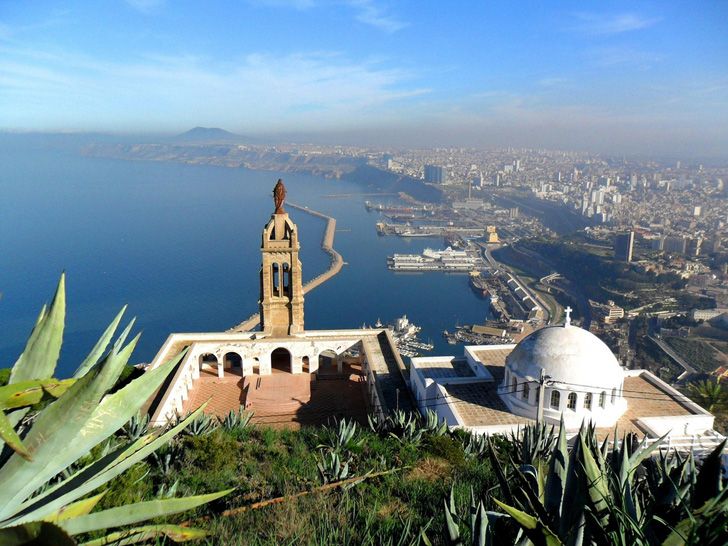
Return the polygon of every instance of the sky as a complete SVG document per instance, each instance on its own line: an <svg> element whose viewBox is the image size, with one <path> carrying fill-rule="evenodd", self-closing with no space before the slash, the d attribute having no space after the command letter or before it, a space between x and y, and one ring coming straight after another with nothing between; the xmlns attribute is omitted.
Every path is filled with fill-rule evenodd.
<svg viewBox="0 0 728 546"><path fill-rule="evenodd" d="M728 155L728 1L569 2L436 0L210 0L0 1L0 131L96 131L118 133L176 133L196 126L219 127L241 134L327 140L333 143L409 146L536 147L642 154Z"/></svg>

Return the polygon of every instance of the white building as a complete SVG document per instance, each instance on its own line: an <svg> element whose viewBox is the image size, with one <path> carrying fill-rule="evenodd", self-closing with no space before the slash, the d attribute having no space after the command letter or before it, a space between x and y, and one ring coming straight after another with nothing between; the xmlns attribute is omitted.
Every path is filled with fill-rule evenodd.
<svg viewBox="0 0 728 546"><path fill-rule="evenodd" d="M624 370L605 343L589 332L571 325L568 316L564 326L551 326L536 331L517 344L466 347L464 357L412 358L409 381L420 411L433 410L453 428L463 428L479 433L490 434L516 432L519 426L537 421L540 412L542 420L558 425L562 416L569 435L575 434L583 422L592 422L601 437L612 436L615 426L620 433L632 432L654 438L666 435L670 444L676 447L713 448L722 438L713 428L714 416L646 370Z"/></svg>

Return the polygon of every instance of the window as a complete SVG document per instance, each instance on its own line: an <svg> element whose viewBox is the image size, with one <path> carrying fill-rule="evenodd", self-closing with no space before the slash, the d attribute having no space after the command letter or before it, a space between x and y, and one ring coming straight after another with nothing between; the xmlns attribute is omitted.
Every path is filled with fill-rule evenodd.
<svg viewBox="0 0 728 546"><path fill-rule="evenodd" d="M589 392L585 394L584 404L584 408L588 410L592 410L592 394L593 393Z"/></svg>
<svg viewBox="0 0 728 546"><path fill-rule="evenodd" d="M616 402L617 391L616 388L613 388L611 394L611 401L610 399L611 404L615 404Z"/></svg>
<svg viewBox="0 0 728 546"><path fill-rule="evenodd" d="M571 392L573 393L569 393L567 400L567 408L571 410L575 410L576 409L577 397L576 393Z"/></svg>
<svg viewBox="0 0 728 546"><path fill-rule="evenodd" d="M599 406L602 408L606 407L605 406L606 396L606 391L602 391L600 394L599 402Z"/></svg>
<svg viewBox="0 0 728 546"><path fill-rule="evenodd" d="M551 392L551 408L555 409L559 409L560 403L560 392L555 390Z"/></svg>
<svg viewBox="0 0 728 546"><path fill-rule="evenodd" d="M523 390L522 397L523 399L528 401L530 394L530 386L528 382L523 383Z"/></svg>
<svg viewBox="0 0 728 546"><path fill-rule="evenodd" d="M517 378L515 377L513 377L511 381L511 393L515 395L516 394L518 389L518 385Z"/></svg>

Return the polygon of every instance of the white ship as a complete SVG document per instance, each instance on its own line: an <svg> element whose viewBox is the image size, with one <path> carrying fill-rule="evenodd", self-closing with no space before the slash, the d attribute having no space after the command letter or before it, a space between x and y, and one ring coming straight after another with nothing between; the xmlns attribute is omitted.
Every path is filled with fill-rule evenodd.
<svg viewBox="0 0 728 546"><path fill-rule="evenodd" d="M425 249L421 255L413 254L398 254L388 257L388 268L397 271L451 271L468 272L482 266L482 260L477 254L473 254L463 250L455 250L449 247L444 250Z"/></svg>

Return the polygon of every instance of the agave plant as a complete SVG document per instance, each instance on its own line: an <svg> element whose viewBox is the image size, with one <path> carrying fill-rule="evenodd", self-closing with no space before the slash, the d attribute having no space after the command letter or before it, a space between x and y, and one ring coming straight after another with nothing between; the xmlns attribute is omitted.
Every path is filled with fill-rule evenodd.
<svg viewBox="0 0 728 546"><path fill-rule="evenodd" d="M664 438L648 443L628 433L619 440L615 435L610 452L608 439L599 444L593 427L583 425L572 448L568 449L563 421L552 450L527 462L512 460L504 467L490 441L488 453L500 485L500 500L493 499L494 503L518 525L516 537L498 537L499 541L509 540L516 544L532 544L580 546L584 544L661 544L668 546L683 544L724 544L728 531L728 491L722 485L720 459L725 441L704 459L698 472L693 454L683 457L676 453L652 456ZM445 513L449 528L456 524L452 500ZM482 519L474 534L487 537L488 522ZM539 431L524 431L526 436L538 437ZM533 453L529 451L524 454L530 459ZM494 517L489 511L488 516L491 523ZM454 536L451 528L448 536Z"/></svg>
<svg viewBox="0 0 728 546"><path fill-rule="evenodd" d="M5 400L2 415L2 439L7 445L0 460L0 543L9 545L22 544L33 540L43 544L74 544L73 536L129 525L192 508L225 495L227 491L192 497L155 500L93 511L105 493L101 487L169 441L199 415L201 408L169 431L149 433L122 445L107 448L98 457L80 465L93 448L103 443L133 417L142 405L158 388L180 360L182 355L143 375L123 388L109 394L137 343L138 336L126 343L133 321L107 350L125 310L119 313L69 381L53 379L62 341L65 317L65 275L61 278L51 306L43 308L23 352L13 367L8 386L0 388L0 399ZM163 535L182 540L204 536L204 532L171 525L157 524L112 533L103 538L84 543L88 545L103 544L123 540L128 545ZM31 406L39 402L48 402L30 418Z"/></svg>
<svg viewBox="0 0 728 546"><path fill-rule="evenodd" d="M219 421L214 417L200 412L190 423L182 433L189 436L202 436L207 435L215 431L220 425Z"/></svg>
<svg viewBox="0 0 728 546"><path fill-rule="evenodd" d="M439 416L435 411L428 409L425 414L424 423L424 428L426 432L436 436L442 436L448 433L449 429L445 419L440 420Z"/></svg>
<svg viewBox="0 0 728 546"><path fill-rule="evenodd" d="M252 412L245 411L244 407L241 406L237 412L231 410L224 418L220 420L220 424L226 431L241 430L246 428L249 424L253 416Z"/></svg>
<svg viewBox="0 0 728 546"><path fill-rule="evenodd" d="M343 461L338 453L330 452L320 455L320 460L317 464L323 483L326 484L343 480L349 477L349 461Z"/></svg>
<svg viewBox="0 0 728 546"><path fill-rule="evenodd" d="M358 424L353 420L349 420L343 418L337 421L337 425L335 429L330 428L326 426L322 427L322 434L324 441L316 447L327 451L339 454L357 447L363 443L364 439L358 436Z"/></svg>
<svg viewBox="0 0 728 546"><path fill-rule="evenodd" d="M379 434L386 434L398 440L403 443L418 445L421 441L424 434L427 430L422 424L419 414L408 412L401 410L396 411L384 417L372 416L369 417L369 425L372 430Z"/></svg>

